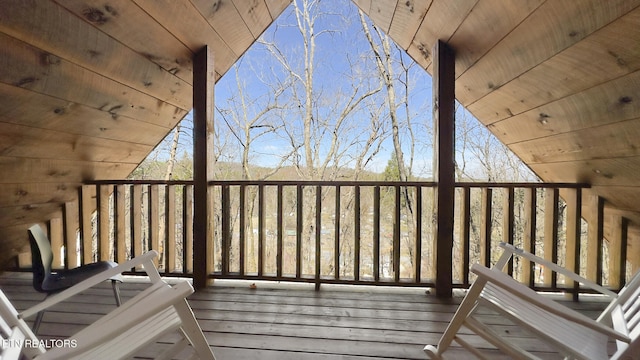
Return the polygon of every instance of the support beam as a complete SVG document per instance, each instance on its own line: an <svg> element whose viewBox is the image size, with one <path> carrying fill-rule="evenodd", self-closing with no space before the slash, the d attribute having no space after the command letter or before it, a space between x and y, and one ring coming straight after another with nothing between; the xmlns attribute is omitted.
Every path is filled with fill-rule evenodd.
<svg viewBox="0 0 640 360"><path fill-rule="evenodd" d="M438 40L433 49L433 93L434 145L434 180L437 184L434 203L436 207L435 211L436 221L435 233L436 293L437 297L452 297L452 261L454 204L455 188L454 150L455 138L455 59L453 50L442 41Z"/></svg>
<svg viewBox="0 0 640 360"><path fill-rule="evenodd" d="M194 239L193 244L194 288L198 290L206 287L208 282L208 275L212 273L211 261L208 261L208 255L212 255L211 243L209 238L210 212L210 198L208 190L208 181L213 179L213 147L214 135L213 122L215 73L213 63L213 54L210 47L206 46L195 55L193 63L193 88L194 156L194 206L193 227Z"/></svg>

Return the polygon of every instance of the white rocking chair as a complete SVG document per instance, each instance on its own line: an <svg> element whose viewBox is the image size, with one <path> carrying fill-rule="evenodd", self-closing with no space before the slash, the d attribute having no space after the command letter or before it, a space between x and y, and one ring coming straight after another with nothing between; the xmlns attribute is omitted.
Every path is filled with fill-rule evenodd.
<svg viewBox="0 0 640 360"><path fill-rule="evenodd" d="M445 359L444 354L454 340L480 359L489 359L484 354L462 338L459 334L460 327L464 326L513 358L518 359L539 359L535 355L510 342L477 318L476 309L481 306L488 306L536 336L568 359L582 359L586 360L603 359L640 359L640 325L640 273L635 274L631 281L617 294L553 263L507 244L501 244L505 251L495 266L491 269L475 264L470 270L479 276L467 293L437 346L428 345L423 349L431 359ZM539 294L501 271L513 254L539 264L610 298L611 302L595 321L590 318ZM607 345L610 339L615 340L616 349L612 354L608 354Z"/></svg>
<svg viewBox="0 0 640 360"><path fill-rule="evenodd" d="M186 300L187 296L193 293L193 289L187 281L170 286L162 280L153 263L153 258L157 256L157 252L151 251L92 277L70 288L48 298L43 302L19 314L0 290L0 330L2 346L0 350L0 360L11 360L24 358L37 360L56 359L118 359L129 358L142 348L171 331L179 331L184 338L162 354L161 359L170 359L181 352L186 346L191 345L195 351L192 358L216 360ZM64 341L60 345L47 350L23 320L115 275L142 264L151 281L151 286L100 319Z"/></svg>

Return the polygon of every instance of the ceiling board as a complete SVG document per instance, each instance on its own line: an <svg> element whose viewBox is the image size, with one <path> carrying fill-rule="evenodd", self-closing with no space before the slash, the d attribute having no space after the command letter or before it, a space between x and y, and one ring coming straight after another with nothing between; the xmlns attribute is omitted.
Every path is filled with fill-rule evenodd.
<svg viewBox="0 0 640 360"><path fill-rule="evenodd" d="M0 193L0 208L21 206L33 204L56 203L60 203L70 201L76 198L78 194L78 187L82 185L81 183L71 183L60 182L56 183L29 183L7 184L2 185L3 189Z"/></svg>
<svg viewBox="0 0 640 360"><path fill-rule="evenodd" d="M177 108L111 79L36 48L18 40L0 33L0 41L5 56L0 57L0 64L6 71L0 72L0 82L24 88L37 92L82 104L107 112L113 116L121 114L138 119L144 119L149 122L156 122L173 127L187 112L183 109Z"/></svg>
<svg viewBox="0 0 640 360"><path fill-rule="evenodd" d="M5 16L0 23L0 31L43 51L41 62L64 60L95 72L100 72L102 75L175 106L186 110L191 108L191 98L190 85L129 48L122 46L116 40L50 1L24 1L3 10ZM44 60L46 56L51 60Z"/></svg>
<svg viewBox="0 0 640 360"><path fill-rule="evenodd" d="M256 40L267 27L271 24L273 20L266 4L264 0L247 0L243 1L235 1L234 4L243 20L253 35ZM243 55L241 53L237 55Z"/></svg>
<svg viewBox="0 0 640 360"><path fill-rule="evenodd" d="M389 33L390 26L397 7L398 0L385 0L381 1L372 1L369 10L368 15L372 22L380 29L386 33Z"/></svg>
<svg viewBox="0 0 640 360"><path fill-rule="evenodd" d="M530 109L590 88L640 69L640 42L629 42L628 39L640 39L640 8L637 8L616 21L600 29L576 44L562 51L543 63L517 77L468 107L471 112L486 125L521 113Z"/></svg>
<svg viewBox="0 0 640 360"><path fill-rule="evenodd" d="M163 137L172 129L141 121L121 115L115 117L104 111L34 92L29 90L0 83L0 122L16 124L32 127L58 131L64 133L131 142L133 143L153 146L157 144L158 139ZM93 121L85 121L89 118Z"/></svg>
<svg viewBox="0 0 640 360"><path fill-rule="evenodd" d="M206 0L192 0L193 4L230 49L237 55L244 53L255 40L255 38L247 26L244 20L234 5L230 0L220 0L216 1Z"/></svg>
<svg viewBox="0 0 640 360"><path fill-rule="evenodd" d="M109 0L108 4L102 0L65 0L57 3L77 16L124 45L142 55L170 73L175 75L190 85L192 78L192 52L161 25L152 18L137 5L129 0ZM132 31L131 26L134 22L142 31Z"/></svg>
<svg viewBox="0 0 640 360"><path fill-rule="evenodd" d="M5 123L0 123L0 156L26 157L31 158L113 162L128 163L138 165L140 157L144 158L155 146L135 144L135 143L69 134L62 132Z"/></svg>
<svg viewBox="0 0 640 360"><path fill-rule="evenodd" d="M511 144L527 140L586 129L636 118L640 117L640 99L636 95L640 78L640 70L628 75L569 96L523 113L489 125L489 129L505 144Z"/></svg>
<svg viewBox="0 0 640 360"><path fill-rule="evenodd" d="M640 183L637 181L640 176L640 156L633 157L606 159L599 159L561 162L538 164L529 164L532 170L538 174L548 182L568 182L587 183L593 186L612 186L637 187L640 192Z"/></svg>
<svg viewBox="0 0 640 360"><path fill-rule="evenodd" d="M426 69L431 65L431 52L433 47L437 40L442 40L446 42L451 38L460 25L466 18L476 4L477 0L465 1L436 1L432 3L413 40L407 52L417 62Z"/></svg>
<svg viewBox="0 0 640 360"><path fill-rule="evenodd" d="M485 0L477 3L449 40L449 45L456 49L456 74L462 74L479 59L491 49L542 4L544 0L509 1L499 0ZM495 11L498 7L502 11Z"/></svg>
<svg viewBox="0 0 640 360"><path fill-rule="evenodd" d="M193 54L199 52L206 44L216 49L216 53L214 66L217 74L222 75L231 67L238 57L214 30L198 10L189 2L183 1L161 0L134 0L141 8L161 24L178 39L190 49Z"/></svg>
<svg viewBox="0 0 640 360"><path fill-rule="evenodd" d="M519 155L522 160L529 164L598 159L600 160L610 158L640 156L640 145L638 141L640 137L640 118L589 128L511 144L509 148Z"/></svg>
<svg viewBox="0 0 640 360"><path fill-rule="evenodd" d="M136 164L129 164L102 162L62 160L48 159L40 159L0 156L0 167L4 173L9 175L0 177L0 184L11 183L45 183L52 182L56 183L60 182L77 183L98 179L107 180L119 180L124 179L136 168Z"/></svg>
<svg viewBox="0 0 640 360"><path fill-rule="evenodd" d="M547 1L486 54L471 68L462 74L457 74L457 81L463 85L456 88L456 94L459 101L468 106L522 74L576 43L601 27L634 9L640 2L620 0L603 2L599 0L585 0L581 1ZM593 13L584 10L591 9Z"/></svg>
<svg viewBox="0 0 640 360"><path fill-rule="evenodd" d="M426 0L422 1L418 0L411 0L407 1L398 1L393 16L388 33L389 36L393 38L396 44L403 49L408 49L411 44L416 33L422 22L423 21L432 2L431 0Z"/></svg>

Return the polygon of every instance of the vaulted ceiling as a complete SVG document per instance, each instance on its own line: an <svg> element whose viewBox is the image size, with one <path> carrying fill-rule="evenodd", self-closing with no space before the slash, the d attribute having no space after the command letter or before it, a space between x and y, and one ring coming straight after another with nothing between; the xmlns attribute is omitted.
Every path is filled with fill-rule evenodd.
<svg viewBox="0 0 640 360"><path fill-rule="evenodd" d="M216 76L222 76L289 4L291 0L0 0L0 237L6 245L24 241L24 229L33 222L44 221L60 212L60 204L74 198L81 183L91 179L124 179L191 108L191 56L207 44L214 48ZM590 182L593 192L605 198L609 212L624 215L636 225L640 224L640 98L640 0L406 0L354 0L360 8L422 67L431 72L431 49L438 38L447 42L456 52L456 98L533 169L546 182Z"/></svg>

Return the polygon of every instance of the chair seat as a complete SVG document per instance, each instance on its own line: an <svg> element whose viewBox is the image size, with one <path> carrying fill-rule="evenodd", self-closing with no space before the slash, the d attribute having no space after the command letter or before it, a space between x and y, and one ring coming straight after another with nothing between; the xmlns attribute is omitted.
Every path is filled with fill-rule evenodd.
<svg viewBox="0 0 640 360"><path fill-rule="evenodd" d="M564 320L553 314L548 312L517 296L513 293L491 283L487 283L482 292L480 300L538 336L545 339L566 355L570 354L580 359L608 359L607 348L608 337L592 329Z"/></svg>
<svg viewBox="0 0 640 360"><path fill-rule="evenodd" d="M90 277L117 266L117 263L109 261L101 261L99 262L87 264L73 269L57 271L46 276L41 286L43 292L55 292L66 289ZM118 275L111 278L113 280L122 281L121 275Z"/></svg>

